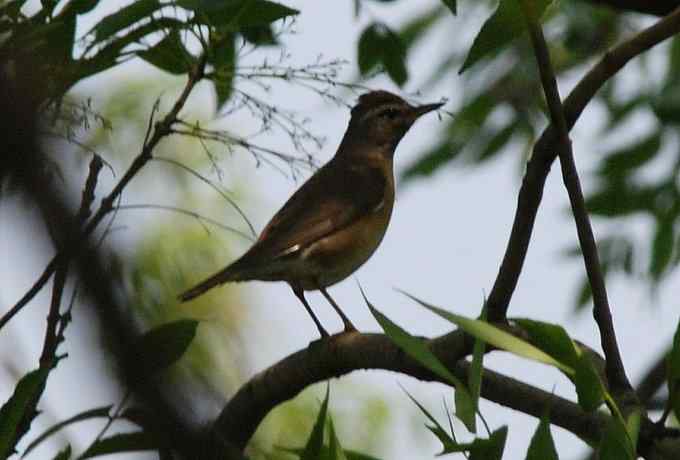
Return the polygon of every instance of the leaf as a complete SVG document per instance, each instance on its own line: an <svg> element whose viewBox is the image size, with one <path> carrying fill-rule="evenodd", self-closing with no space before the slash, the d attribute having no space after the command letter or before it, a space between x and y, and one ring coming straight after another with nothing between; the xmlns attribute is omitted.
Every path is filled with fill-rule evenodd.
<svg viewBox="0 0 680 460"><path fill-rule="evenodd" d="M512 121L492 135L484 147L477 156L476 161L478 163L491 159L498 153L500 153L513 136L517 128L517 121Z"/></svg>
<svg viewBox="0 0 680 460"><path fill-rule="evenodd" d="M52 460L70 460L72 454L72 450L70 444L67 446L54 456ZM26 453L24 453L25 457Z"/></svg>
<svg viewBox="0 0 680 460"><path fill-rule="evenodd" d="M328 460L348 460L338 438L337 437L332 419L329 416L329 451Z"/></svg>
<svg viewBox="0 0 680 460"><path fill-rule="evenodd" d="M419 177L426 177L431 175L437 170L451 161L456 158L462 149L463 145L446 140L431 150L427 152L406 168L401 175L402 180L409 181Z"/></svg>
<svg viewBox="0 0 680 460"><path fill-rule="evenodd" d="M526 460L557 460L559 459L550 430L550 424L547 411L541 418L540 422L531 440L527 453Z"/></svg>
<svg viewBox="0 0 680 460"><path fill-rule="evenodd" d="M481 59L492 53L496 52L506 46L515 38L522 34L526 30L525 20L519 4L517 0L500 0L498 7L491 17L485 22L480 31L474 40L471 48L459 72L462 73ZM534 0L534 10L538 18L542 16L546 9L550 4L552 0Z"/></svg>
<svg viewBox="0 0 680 460"><path fill-rule="evenodd" d="M578 361L575 366L575 374L572 379L575 385L579 404L584 410L591 412L597 409L602 403L606 396L606 390L598 373L589 357L586 353L582 353Z"/></svg>
<svg viewBox="0 0 680 460"><path fill-rule="evenodd" d="M528 319L521 318L512 320L522 327L527 333L531 343L558 361L570 367L575 367L579 359L579 351L563 327L554 324Z"/></svg>
<svg viewBox="0 0 680 460"><path fill-rule="evenodd" d="M463 383L448 370L444 365L420 339L412 336L390 320L373 306L362 291L362 295L373 316L380 325L387 336L401 349L408 355L435 374L452 384L455 388L456 414L466 426L474 428L475 422L475 414L474 405L468 390Z"/></svg>
<svg viewBox="0 0 680 460"><path fill-rule="evenodd" d="M504 426L491 433L490 437L486 439L477 438L471 443L469 451L470 453L469 460L502 460L505 444L507 437L508 430L507 426Z"/></svg>
<svg viewBox="0 0 680 460"><path fill-rule="evenodd" d="M457 14L457 0L442 0L442 2L451 12L454 16Z"/></svg>
<svg viewBox="0 0 680 460"><path fill-rule="evenodd" d="M667 359L667 382L671 406L676 414L676 418L680 419L680 319L674 335L672 347Z"/></svg>
<svg viewBox="0 0 680 460"><path fill-rule="evenodd" d="M138 0L112 14L105 17L100 21L89 31L87 35L94 34L93 45L100 42L144 19L149 17L156 11L163 7L159 0Z"/></svg>
<svg viewBox="0 0 680 460"><path fill-rule="evenodd" d="M248 27L242 27L239 32L245 40L254 45L259 46L277 45L279 44L272 29L271 25L267 24L267 25Z"/></svg>
<svg viewBox="0 0 680 460"><path fill-rule="evenodd" d="M281 19L299 14L299 10L294 9L278 3L266 0L215 1L203 0L180 0L176 2L181 6L197 13L197 19L210 25L220 27L225 30L234 32L246 27L255 27L267 25Z"/></svg>
<svg viewBox="0 0 680 460"><path fill-rule="evenodd" d="M347 460L381 460L381 459L358 452L350 450L343 450ZM289 453L295 455L299 458L302 454L304 449L302 448L290 448L286 447L276 446L278 450ZM321 455L318 459L323 460L328 459L330 454L330 448L327 446L323 446L321 450Z"/></svg>
<svg viewBox="0 0 680 460"><path fill-rule="evenodd" d="M654 188L649 186L636 186L619 181L608 182L603 188L588 197L586 201L586 205L590 213L607 217L613 217L624 216L642 212L652 212L658 191Z"/></svg>
<svg viewBox="0 0 680 460"><path fill-rule="evenodd" d="M390 77L397 85L402 86L408 78L408 73L405 63L405 48L401 41L400 37L396 34L388 27L381 23L373 23L364 30L361 34L358 45L358 62L360 73L365 76L381 63Z"/></svg>
<svg viewBox="0 0 680 460"><path fill-rule="evenodd" d="M483 362L486 346L485 342L477 338L476 337L473 347L473 354L470 368L470 372L468 375L468 387L470 390L472 405L473 419L473 425L467 427L470 432L476 433L476 427L474 423L477 418L473 416L478 410L478 403L481 391L481 386L483 371ZM486 321L486 306L484 306L479 320Z"/></svg>
<svg viewBox="0 0 680 460"><path fill-rule="evenodd" d="M212 49L211 64L215 67L211 78L214 84L217 99L217 104L218 110L228 101L232 93L235 72L236 56L235 37L232 35L224 38Z"/></svg>
<svg viewBox="0 0 680 460"><path fill-rule="evenodd" d="M324 428L326 421L330 387L327 383L326 393L313 428L300 459L301 460L317 460L321 458L321 452L323 444L324 434Z"/></svg>
<svg viewBox="0 0 680 460"><path fill-rule="evenodd" d="M439 440L442 444L443 449L439 456L446 453L461 452L465 450L465 446L458 443L441 425L420 402L419 402L407 391L402 386L402 389L411 400L427 418L433 425L425 425Z"/></svg>
<svg viewBox="0 0 680 460"><path fill-rule="evenodd" d="M482 340L489 344L501 349L508 351L516 355L556 367L568 374L573 374L575 370L556 360L543 351L519 338L492 325L483 321L467 318L444 310L427 303L409 294L404 292L405 295L437 315L456 325L469 334Z"/></svg>
<svg viewBox="0 0 680 460"><path fill-rule="evenodd" d="M141 372L148 375L159 371L175 363L185 352L195 337L197 328L199 323L195 320L183 319L164 324L145 333L138 341L134 351L137 355L137 364Z"/></svg>
<svg viewBox="0 0 680 460"><path fill-rule="evenodd" d="M41 394L49 372L49 369L37 369L24 375L15 386L14 392L11 396L0 409L0 458L7 458L13 453L22 429L19 425L25 418L32 414L26 414L26 411L32 408L35 401ZM24 432L29 427L23 427Z"/></svg>
<svg viewBox="0 0 680 460"><path fill-rule="evenodd" d="M636 410L628 416L625 426L618 417L611 417L600 443L598 450L598 460L636 460L637 440L640 423L640 411Z"/></svg>
<svg viewBox="0 0 680 460"><path fill-rule="evenodd" d="M659 151L661 144L661 131L656 131L632 145L607 153L597 174L607 177L624 175L645 164L655 157Z"/></svg>
<svg viewBox="0 0 680 460"><path fill-rule="evenodd" d="M652 246L651 257L649 271L655 281L659 280L671 261L672 257L675 237L674 230L674 216L670 218L666 217L658 221L656 225L656 230Z"/></svg>
<svg viewBox="0 0 680 460"><path fill-rule="evenodd" d="M415 45L432 27L438 20L442 18L442 8L438 6L415 17L405 24L398 32L400 40L405 50L407 50Z"/></svg>
<svg viewBox="0 0 680 460"><path fill-rule="evenodd" d="M155 45L148 49L137 52L137 55L151 64L160 69L176 75L188 73L191 69L195 62L195 58L186 50L182 42L178 31L173 29L167 36Z"/></svg>
<svg viewBox="0 0 680 460"><path fill-rule="evenodd" d="M152 436L145 432L132 432L113 435L109 437L105 437L98 440L94 443L83 453L79 459L85 459L117 453L141 451L148 450L153 450L158 448L158 444Z"/></svg>
<svg viewBox="0 0 680 460"><path fill-rule="evenodd" d="M43 441L50 436L65 427L77 422L94 418L108 418L110 410L113 406L109 405L87 410L54 425L46 430L27 446L22 456L26 456Z"/></svg>

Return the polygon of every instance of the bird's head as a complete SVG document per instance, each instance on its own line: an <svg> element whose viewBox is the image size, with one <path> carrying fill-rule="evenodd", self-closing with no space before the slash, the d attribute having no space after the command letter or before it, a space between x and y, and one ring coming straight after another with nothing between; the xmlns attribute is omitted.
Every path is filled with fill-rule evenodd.
<svg viewBox="0 0 680 460"><path fill-rule="evenodd" d="M379 147L392 154L398 143L417 119L425 114L441 107L444 103L438 103L414 106L410 104L398 96L386 91L374 91L361 95L358 102L352 109L350 123L347 134L360 143Z"/></svg>

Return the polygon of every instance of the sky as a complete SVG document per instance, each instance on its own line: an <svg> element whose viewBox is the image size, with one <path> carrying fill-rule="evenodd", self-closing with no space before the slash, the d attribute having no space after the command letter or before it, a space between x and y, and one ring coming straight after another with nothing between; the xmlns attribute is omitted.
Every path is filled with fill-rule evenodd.
<svg viewBox="0 0 680 460"><path fill-rule="evenodd" d="M414 335L437 336L452 328L395 291L396 287L462 315L476 316L495 279L512 223L520 181L519 148L481 167L448 166L426 180L397 184L397 201L387 235L373 257L355 274L371 300L383 312ZM554 167L546 186L525 266L509 314L563 324L572 336L599 350L597 331L589 313L573 314L573 299L584 270L579 262L562 258L561 252L575 243L576 237L558 167ZM398 9L367 1L361 19L354 18L353 2L283 2L302 11L295 25L297 33L285 38L286 48L298 63L313 61L318 55L348 60L345 76L348 81L356 76L356 41L362 28L375 17L394 27L406 21L424 2L398 2ZM615 325L628 373L636 383L648 364L669 342L677 323L677 302L670 287L679 280L677 273L652 299L642 283L614 277L608 284ZM317 335L315 327L285 284L251 283L238 287L253 299L253 317L243 333L258 343L258 349L252 353L254 373L305 346ZM50 253L47 240L21 230L36 219L19 201L0 201L0 253L8 255L0 261L0 304L10 304L21 295L42 268ZM106 363L90 360L88 350L97 339L95 331L83 331L69 351L73 357L63 364L48 387L48 400L54 414L66 416L75 402L100 403L112 394L107 385L113 374ZM5 365L0 371L0 399L5 399L13 384L10 368L27 370L40 346L34 334L42 335L41 308L47 299L43 292L13 326L0 334L0 355ZM323 162L332 156L347 126L349 110L327 103L311 93L281 90L271 93L274 101L310 116L314 129L328 139L318 158ZM371 87L409 95L420 90L434 55L453 44L465 48L473 36L457 36L460 24L453 18L440 23L439 28L410 54L409 67L412 77L403 89L381 76L366 83ZM438 414L443 395L451 401L453 393L443 385L422 383L394 373L361 372L346 378L356 385L371 384L390 401L398 402L404 411L417 411L406 400L398 382ZM271 169L241 162L248 182L257 185L257 198L244 205L259 231L299 184ZM574 400L569 382L555 370L495 351L484 360L488 366ZM504 459L523 460L528 442L538 421L487 402L481 408L492 427L511 426ZM395 158L397 174L427 148L445 125L437 116L426 116L417 122L398 147ZM591 146L598 143L599 112L596 106L588 110L573 131L574 151L587 190L591 183L588 173L596 162ZM380 330L363 303L356 283L350 278L329 290L361 332ZM392 442L375 455L397 460L433 458L438 450L435 438L415 456L409 430L426 428L398 422ZM418 97L421 102L435 102L447 97L446 109L455 113L465 92L463 81L453 74ZM561 458L578 460L585 452L583 443L559 428L552 428ZM318 315L329 330L338 331L342 326L320 294L308 296ZM100 383L75 389L72 378L85 371ZM145 65L133 64L122 71L153 78L155 74ZM105 84L106 78L88 82L84 91ZM605 231L607 224L594 219L595 235ZM576 80L560 81L564 95ZM23 359L13 359L10 351L19 348ZM285 145L285 139L268 139L274 145ZM115 1L105 6L115 10Z"/></svg>

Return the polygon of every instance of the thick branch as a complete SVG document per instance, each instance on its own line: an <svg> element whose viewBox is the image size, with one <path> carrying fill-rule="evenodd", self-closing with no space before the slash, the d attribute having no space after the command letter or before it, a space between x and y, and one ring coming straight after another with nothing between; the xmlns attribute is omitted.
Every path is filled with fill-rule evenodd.
<svg viewBox="0 0 680 460"><path fill-rule="evenodd" d="M551 61L547 44L537 15L530 0L521 0L544 91L549 110L551 122L557 131L559 155L564 183L567 190L576 225L579 242L582 252L587 275L593 295L594 308L593 313L600 332L601 344L606 360L607 379L611 388L628 392L632 392L632 387L627 377L618 345L602 269L592 226L586 208L574 155L557 82Z"/></svg>
<svg viewBox="0 0 680 460"><path fill-rule="evenodd" d="M680 1L676 0L593 0L589 0L590 3L598 5L605 5L621 11L631 11L659 16L663 16L669 14L676 8L680 6Z"/></svg>
<svg viewBox="0 0 680 460"><path fill-rule="evenodd" d="M557 135L552 126L544 131L535 146L524 177L518 198L518 204L511 233L499 271L487 301L488 319L493 322L504 321L509 303L516 287L527 252L535 220L541 200L545 181L556 155ZM669 15L608 52L584 77L565 100L563 106L567 126L570 130L586 106L604 84L632 59L680 31L680 7Z"/></svg>

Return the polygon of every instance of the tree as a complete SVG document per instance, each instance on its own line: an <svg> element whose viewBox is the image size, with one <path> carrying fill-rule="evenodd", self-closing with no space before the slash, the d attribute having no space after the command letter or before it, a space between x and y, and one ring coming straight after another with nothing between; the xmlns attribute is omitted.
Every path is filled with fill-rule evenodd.
<svg viewBox="0 0 680 460"><path fill-rule="evenodd" d="M11 456L37 416L45 389L65 354L59 350L70 322L80 319L72 311L78 289L85 291L108 336L109 349L127 389L121 405L96 407L57 424L52 432L83 419L107 418L105 429L77 456L68 445L53 458L87 458L108 453L153 450L163 458L243 458L245 448L266 414L310 385L360 369L386 369L455 388L453 413L464 424L471 442L461 442L451 423L447 428L411 395L446 454L465 453L471 458L502 458L509 426L489 427L478 406L480 397L540 419L526 458L557 458L549 427L563 427L593 447L600 458L675 458L680 449L677 425L680 372L680 331L664 355L650 361L649 375L634 389L620 353L605 281L615 272L638 276L641 265L650 288L658 289L680 262L677 219L680 214L677 151L671 167L649 180L640 171L677 143L680 73L680 5L676 2L595 1L561 5L545 0L501 0L462 55L457 49L432 68L431 85L452 69L465 73L470 89L439 143L404 171L404 181L426 177L449 163L463 159L480 166L500 152L527 149L528 155L509 241L495 281L476 319L461 316L409 295L410 299L456 326L449 334L427 339L416 337L388 318L366 295L363 300L385 333L339 335L302 349L255 375L236 391L207 428L184 416L172 395L164 394L158 373L176 362L194 340L199 323L176 312L162 320L142 313L149 301L166 305L173 293L151 291L148 283L168 275L153 257L164 250L147 243L148 253L140 255L130 277L120 274L128 260L101 245L117 213L127 209L163 209L192 216L206 225L215 221L187 207L121 203L121 197L152 162L161 162L215 188L247 223L238 203L192 165L159 153L168 137L197 138L205 161L214 165L211 147L248 150L258 162L287 167L295 174L311 161L309 146L320 142L300 118L247 91L248 81L267 89L271 81L305 87L332 101L343 101L334 88L360 91L366 83L344 83L337 78L338 61L319 61L298 67L265 59L252 67L246 56L277 45L298 10L271 1L139 0L105 16L81 36L77 34L79 20L104 2L43 2L30 13L23 0L2 2L2 104L6 116L1 175L7 193L22 193L39 211L57 252L30 289L0 317L0 334L51 280L52 291L40 360L17 384L0 411L0 457ZM588 344L573 340L562 326L530 319L512 319L507 315L533 235L532 231L550 167L558 157L580 244L568 252L583 259L586 277L576 303L582 308L592 302L603 357ZM96 205L101 171L116 159L101 157L101 130L111 129L110 119L72 95L75 84L136 58L183 79L182 87L167 108L159 98L148 107L136 154ZM409 62L418 42L441 21L458 12L455 0L419 10L418 15L398 30L372 14L356 45L361 80L383 70L399 87L409 81ZM597 168L598 188L584 196L569 132L579 117L592 103L604 107L610 136L634 113L647 112L655 121L641 139L605 153ZM204 81L211 83L218 118L243 108L261 121L261 133L277 127L287 134L298 155L294 156L258 143L245 133L213 126L182 111ZM484 355L493 350L501 350L555 367L574 385L576 402L484 367ZM56 135L88 152L89 165L77 210L59 190L55 143L43 142ZM370 457L342 448L328 412L328 390L305 446L283 450L302 459ZM616 89L626 63L652 54L652 48L665 41L663 75L657 72L652 82L624 93ZM654 222L650 239L635 237L621 224L604 237L594 234L590 221L592 215L621 222L642 214ZM177 241L199 250L216 241L174 231ZM633 11L660 16L633 33L628 29L639 20L620 12ZM557 81L578 73L579 81L567 97L562 100ZM123 419L139 427L132 433L107 434L112 422ZM101 126L85 144L78 131L95 122ZM136 293L122 300L119 285L132 280ZM140 316L156 327L141 335L137 321ZM659 403L653 398L665 382L669 392ZM71 168L63 174L63 181L77 180ZM355 1L357 17L368 5ZM477 433L480 418L487 434Z"/></svg>

